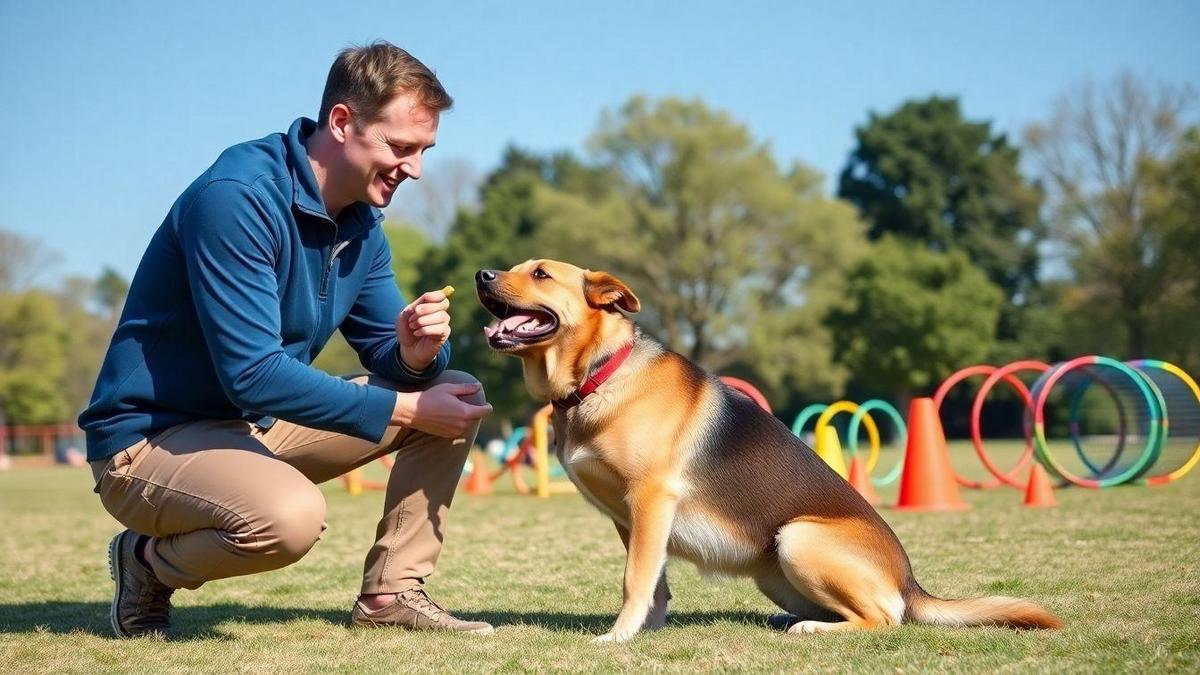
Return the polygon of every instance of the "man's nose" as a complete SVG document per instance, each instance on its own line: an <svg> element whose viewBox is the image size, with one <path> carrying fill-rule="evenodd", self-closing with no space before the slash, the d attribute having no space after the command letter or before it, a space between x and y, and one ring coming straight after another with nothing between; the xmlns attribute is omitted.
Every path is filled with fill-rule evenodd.
<svg viewBox="0 0 1200 675"><path fill-rule="evenodd" d="M405 175L414 180L419 180L421 176L422 166L420 156L405 160L401 165L401 170Z"/></svg>
<svg viewBox="0 0 1200 675"><path fill-rule="evenodd" d="M475 276L477 286L482 286L494 282L498 277L498 272L495 270L479 270Z"/></svg>

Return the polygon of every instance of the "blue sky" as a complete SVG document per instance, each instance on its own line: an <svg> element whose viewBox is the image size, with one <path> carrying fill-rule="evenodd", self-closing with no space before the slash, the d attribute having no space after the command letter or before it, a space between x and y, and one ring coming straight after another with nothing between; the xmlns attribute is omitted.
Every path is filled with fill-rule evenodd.
<svg viewBox="0 0 1200 675"><path fill-rule="evenodd" d="M837 174L853 144L853 130L872 110L886 112L909 97L960 95L967 114L1014 135L1027 123L1045 116L1055 95L1084 78L1107 80L1124 67L1149 78L1200 86L1200 2L739 2L512 2L413 3L405 2L23 2L0 0L0 129L0 227L34 236L62 255L62 262L42 276L47 282L67 274L95 275L106 264L131 277L146 243L177 195L229 145L281 130L300 114L314 117L329 64L340 47L381 38L400 44L433 68L456 99L456 108L442 119L438 145L428 159L426 172L436 172L440 162L466 160L482 173L494 167L509 142L534 150L581 149L603 109L617 106L633 94L695 96L729 111L772 147L780 162L803 161L830 175Z"/></svg>

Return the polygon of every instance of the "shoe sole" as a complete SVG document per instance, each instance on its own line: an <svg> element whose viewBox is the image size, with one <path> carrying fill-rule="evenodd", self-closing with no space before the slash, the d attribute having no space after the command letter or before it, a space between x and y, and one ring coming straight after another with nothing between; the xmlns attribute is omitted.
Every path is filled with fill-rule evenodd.
<svg viewBox="0 0 1200 675"><path fill-rule="evenodd" d="M118 609L122 588L122 580L123 576L119 552L122 539L128 532L118 533L111 541L109 547L109 567L110 575L115 585L114 597L110 608L110 621L115 634L121 638L128 638L129 634L123 630L118 619Z"/></svg>

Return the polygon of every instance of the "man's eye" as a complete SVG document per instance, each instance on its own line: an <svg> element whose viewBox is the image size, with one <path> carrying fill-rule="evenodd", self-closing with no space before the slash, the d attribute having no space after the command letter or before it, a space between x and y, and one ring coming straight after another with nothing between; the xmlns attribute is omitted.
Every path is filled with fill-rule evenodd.
<svg viewBox="0 0 1200 675"><path fill-rule="evenodd" d="M533 273L534 278L539 279L551 279L550 275L541 268L537 268Z"/></svg>

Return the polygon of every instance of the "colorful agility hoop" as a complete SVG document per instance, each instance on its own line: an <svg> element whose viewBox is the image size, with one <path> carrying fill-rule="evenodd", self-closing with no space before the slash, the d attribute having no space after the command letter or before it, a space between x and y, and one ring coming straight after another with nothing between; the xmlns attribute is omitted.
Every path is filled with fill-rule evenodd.
<svg viewBox="0 0 1200 675"><path fill-rule="evenodd" d="M1068 428L1076 455L1094 477L1107 475L1120 461L1127 446L1129 422L1124 403L1117 388L1105 377L1090 377L1076 389L1072 398L1068 418ZM1098 466L1093 462L1084 448L1080 424L1084 397L1093 381L1098 381L1111 396L1116 407L1118 416L1117 443L1112 455L1104 466ZM1160 408L1165 414L1165 403L1153 383L1148 383L1158 399Z"/></svg>
<svg viewBox="0 0 1200 675"><path fill-rule="evenodd" d="M818 418L815 427L816 438L821 439L823 430L837 413L853 413L859 410L860 406L852 401L842 400L827 406ZM868 476L878 462L880 450L880 437L873 419L868 414L865 418L865 425L870 443L869 454L864 468Z"/></svg>
<svg viewBox="0 0 1200 675"><path fill-rule="evenodd" d="M990 376L998 370L995 366L981 364L964 368L954 373L941 384L935 393L933 400L935 410L940 411L943 401L952 388L969 377L983 375ZM989 460L984 463L993 474L992 480L976 481L962 476L951 465L951 470L957 483L967 488L993 488L1004 484L1004 479L1000 477L1001 473L993 470L994 466ZM1000 376L1016 390L1028 401L1030 397L1029 388L1020 380L1010 373ZM1016 473L1028 463L1032 448L1029 448L1009 474ZM987 456L981 451L982 443L975 450L982 456ZM976 401L980 400L977 394Z"/></svg>
<svg viewBox="0 0 1200 675"><path fill-rule="evenodd" d="M730 376L720 376L719 379L727 385L737 391L749 397L765 411L771 414L772 410L766 398L756 387L742 379Z"/></svg>
<svg viewBox="0 0 1200 675"><path fill-rule="evenodd" d="M1009 383L1022 399L1025 410L1031 410L1033 401L1029 390L1023 382L1010 375L1015 371L1030 370L1041 372L1049 370L1050 366L1040 361L1029 360L1014 362L993 370L976 394L971 411L971 430L972 442L977 454L987 470L1001 483L1023 490L1028 486L1018 478L1029 464L1033 456L1032 432L1028 425L1025 425L1025 449L1014 467L1007 472L1000 470L993 462L984 449L981 430L982 409L988 394L995 385L1002 379Z"/></svg>
<svg viewBox="0 0 1200 675"><path fill-rule="evenodd" d="M897 480L902 473L904 457L903 450L906 446L907 438L907 427L900 413L890 404L880 399L871 399L858 405L857 409L853 413L847 428L847 445L852 456L857 453L858 437L858 427L865 418L868 428L874 424L869 415L869 411L876 410L884 413L891 418L897 431L897 442L900 448L899 458L891 470L882 477L870 478L872 484L876 486L886 486ZM870 474L871 468L866 468L867 473Z"/></svg>
<svg viewBox="0 0 1200 675"><path fill-rule="evenodd" d="M1161 393L1148 377L1117 360L1100 356L1083 356L1058 365L1044 373L1034 386L1034 439L1037 458L1050 472L1067 481L1080 487L1093 488L1109 487L1134 480L1147 472L1157 458L1166 437L1166 429ZM1083 478L1071 472L1049 452L1045 434L1045 406L1053 386L1065 376L1086 366L1096 366L1111 369L1133 383L1146 405L1147 419L1147 436L1143 451L1131 465L1113 474L1099 473L1093 478ZM1115 461L1110 461L1109 466L1114 465Z"/></svg>
<svg viewBox="0 0 1200 675"><path fill-rule="evenodd" d="M801 437L807 422L814 417L819 417L815 432L814 445L819 437L820 432L828 423L830 418L838 412L855 412L861 407L851 401L840 401L831 405L817 403L804 407L794 420L791 429L794 436ZM864 415L868 436L871 443L868 460L865 469L869 473L874 467L878 460L880 445L878 429L873 419L868 415ZM851 435L853 446L852 455L857 452L857 438ZM834 406L838 406L836 410L829 412ZM857 434L857 426L854 426L854 434Z"/></svg>
<svg viewBox="0 0 1200 675"><path fill-rule="evenodd" d="M809 405L802 409L793 422L791 429L793 435L800 437L807 422L814 417L823 413L828 406L827 404L816 403Z"/></svg>
<svg viewBox="0 0 1200 675"><path fill-rule="evenodd" d="M1145 359L1127 361L1127 365L1136 369L1151 382L1155 381L1150 372L1166 373L1175 378L1192 396L1197 405L1197 410L1200 410L1200 389L1195 380L1184 371L1173 364L1159 360ZM1181 478L1194 468L1200 461L1200 433L1196 433L1197 443L1186 460L1178 468L1145 478L1146 485L1163 485ZM1168 427L1169 410L1164 401L1163 427ZM1167 382L1156 383L1160 396ZM1176 429L1182 431L1182 426L1177 421ZM1166 442L1166 434L1164 433L1163 446ZM1185 420L1193 423L1197 420ZM1176 415L1177 419L1183 415ZM1194 434L1196 429L1191 430Z"/></svg>

